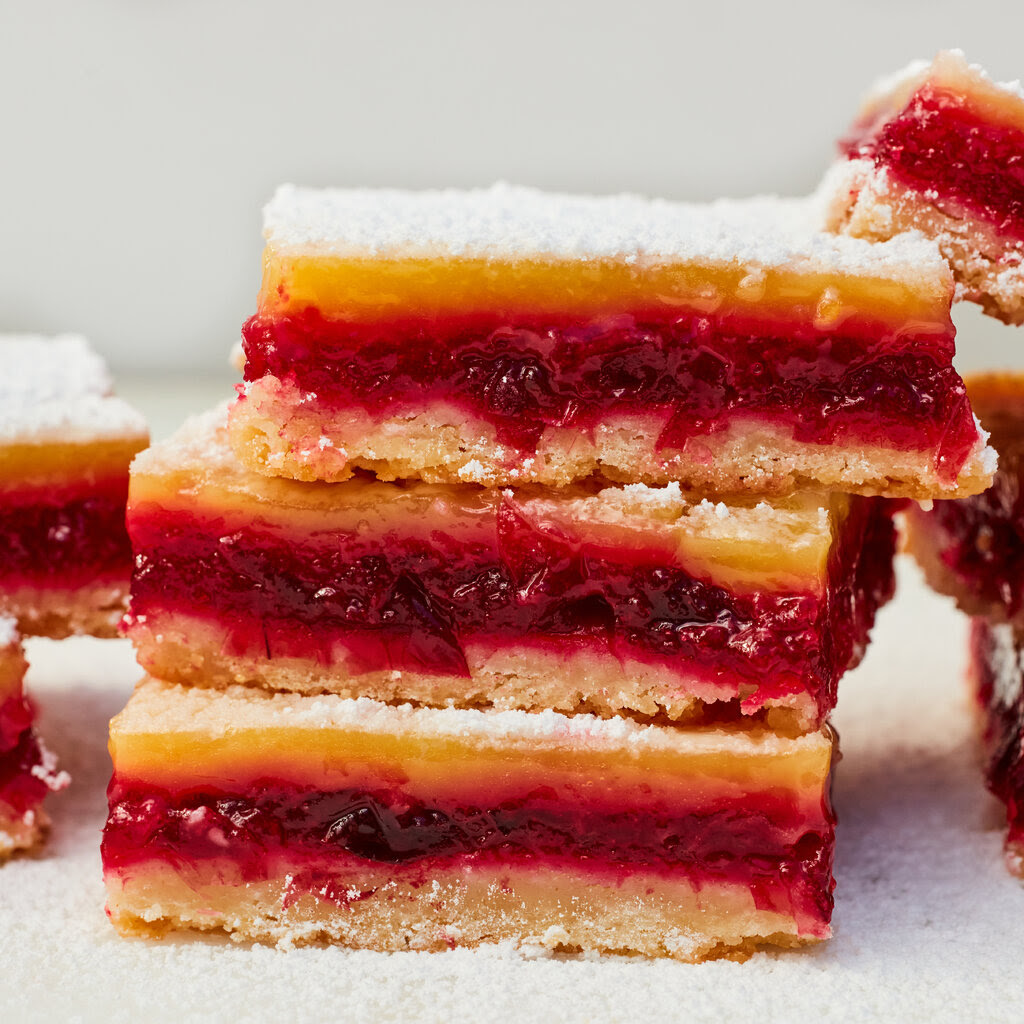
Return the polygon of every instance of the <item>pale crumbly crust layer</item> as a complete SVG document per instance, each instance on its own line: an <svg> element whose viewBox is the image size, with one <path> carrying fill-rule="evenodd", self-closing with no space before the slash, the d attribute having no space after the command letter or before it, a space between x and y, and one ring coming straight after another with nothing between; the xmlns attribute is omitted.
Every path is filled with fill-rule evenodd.
<svg viewBox="0 0 1024 1024"><path fill-rule="evenodd" d="M496 651L469 643L465 651L472 678L423 672L388 670L353 674L340 662L329 666L314 659L274 658L259 660L230 653L218 628L205 621L173 612L132 624L131 635L141 666L160 679L219 690L238 684L302 694L333 694L348 698L366 697L387 703L407 701L422 705L534 710L550 709L571 714L630 715L654 719L663 717L680 724L698 723L714 702L746 697L754 688L664 669L638 661L623 662L607 653L561 650L554 653L522 647ZM769 727L789 735L818 728L818 709L808 694L796 694L765 702L764 720Z"/></svg>
<svg viewBox="0 0 1024 1024"><path fill-rule="evenodd" d="M245 396L231 407L229 425L232 446L241 463L257 473L303 480L343 481L362 468L386 480L414 477L437 483L468 483L495 486L535 483L558 488L599 473L608 479L657 485L675 481L695 491L785 494L804 487L919 499L977 494L990 484L995 459L981 437L955 483L940 480L933 453L863 446L851 447L807 444L760 424L723 431L694 441L683 451L659 452L655 445L663 424L658 416L620 416L598 425L590 439L574 429L547 428L534 454L524 457L499 445L490 426L443 407L377 421L353 409L335 415L301 400L295 388L269 376L249 385Z"/></svg>
<svg viewBox="0 0 1024 1024"><path fill-rule="evenodd" d="M70 591L58 588L22 587L12 590L0 590L0 613L14 617L22 634L59 639L74 635L89 635L101 638L114 638L118 636L118 627L127 606L129 580L100 583Z"/></svg>
<svg viewBox="0 0 1024 1024"><path fill-rule="evenodd" d="M227 932L234 939L291 945L327 942L381 951L438 950L501 942L556 951L638 954L695 962L721 956L742 959L763 946L797 946L828 937L828 923L818 922L815 934L800 934L792 915L757 908L751 892L744 885L706 884L697 889L684 880L670 881L642 871L606 879L567 869L534 870L513 865L440 869L426 881L396 867L363 862L319 880L314 891L300 891L286 868L267 881L245 881L229 863L185 865L180 871L162 863L144 862L122 872L107 870L108 914L117 931L125 935L159 936L177 928Z"/></svg>
<svg viewBox="0 0 1024 1024"><path fill-rule="evenodd" d="M882 241L916 229L935 241L954 274L958 297L978 303L988 314L1008 324L1024 324L1024 239L1001 234L993 225L987 224L949 196L925 193L903 186L870 160L853 160L837 164L826 178L821 191L829 197L824 207L827 229L873 241Z"/></svg>

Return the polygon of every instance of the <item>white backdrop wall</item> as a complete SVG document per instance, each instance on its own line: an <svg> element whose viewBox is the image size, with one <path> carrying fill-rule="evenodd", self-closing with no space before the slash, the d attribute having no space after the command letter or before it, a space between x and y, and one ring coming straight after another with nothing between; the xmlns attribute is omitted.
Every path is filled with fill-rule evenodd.
<svg viewBox="0 0 1024 1024"><path fill-rule="evenodd" d="M426 186L486 184L498 178L569 190L640 192L695 199L769 191L796 193L812 188L864 89L877 76L945 46L959 46L1001 79L1024 75L1024 1L878 0L858 4L808 0L764 2L486 2L346 3L317 0L222 2L215 0L0 0L0 139L0 330L84 330L120 372L215 372L254 304L260 270L259 208L278 182ZM1024 337L963 315L962 364L1011 361Z"/></svg>

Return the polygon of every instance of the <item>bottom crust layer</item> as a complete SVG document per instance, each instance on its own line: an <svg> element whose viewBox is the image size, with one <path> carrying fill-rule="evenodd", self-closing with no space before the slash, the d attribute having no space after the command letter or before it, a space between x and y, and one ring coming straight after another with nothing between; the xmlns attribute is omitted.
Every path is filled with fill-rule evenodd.
<svg viewBox="0 0 1024 1024"><path fill-rule="evenodd" d="M123 873L107 871L108 914L118 932L153 937L177 928L227 932L234 939L291 945L327 942L384 951L444 949L510 941L522 948L539 947L554 952L593 952L670 957L691 963L713 958L743 959L765 946L795 947L824 939L831 933L827 921L801 931L792 914L759 907L747 885L711 882L698 887L648 873L631 873L605 878L588 873L548 867L534 871L514 866L468 867L441 872L433 880L386 865L363 863L330 869L305 877L282 868L276 878L246 882L229 861L176 868L161 862L145 862Z"/></svg>
<svg viewBox="0 0 1024 1024"><path fill-rule="evenodd" d="M17 619L18 628L23 635L61 639L74 635L89 635L101 638L114 638L118 636L118 627L127 605L128 583L127 579L79 587L69 590L60 588L22 586L12 589L0 588L0 613Z"/></svg>
<svg viewBox="0 0 1024 1024"><path fill-rule="evenodd" d="M245 398L231 406L229 425L232 447L243 464L259 474L306 480L347 480L357 468L368 470L384 480L419 478L432 483L473 483L488 486L535 483L558 487L599 474L613 481L658 485L676 481L699 492L787 494L802 487L909 498L958 497L980 492L991 482L991 454L978 442L954 482L940 477L932 450L899 450L870 444L815 444L794 439L791 432L760 423L739 423L695 441L682 450L662 451L656 442L666 422L663 415L615 415L595 428L592 440L569 428L548 427L534 452L515 460L518 468L508 469L508 452L497 442L493 427L446 405L378 420L353 409L338 411L316 405L294 387L269 377L249 385Z"/></svg>
<svg viewBox="0 0 1024 1024"><path fill-rule="evenodd" d="M465 646L474 686L461 677L414 670L383 670L346 678L338 669L321 665L314 659L276 657L261 662L249 656L231 653L226 632L199 618L170 613L132 624L131 635L141 665L155 677L218 689L256 682L273 690L309 694L332 693L346 698L366 697L385 702L411 701L422 705L541 709L602 715L634 714L654 719L662 716L682 724L696 724L723 711L739 718L740 710L728 702L747 698L755 689L753 683L738 692L732 679L720 682L710 673L703 679L695 668L688 673L632 660L623 662L606 653L563 649L555 653L536 648L497 650L470 643ZM771 728L788 734L817 728L820 710L807 693L789 693L765 700L760 718Z"/></svg>

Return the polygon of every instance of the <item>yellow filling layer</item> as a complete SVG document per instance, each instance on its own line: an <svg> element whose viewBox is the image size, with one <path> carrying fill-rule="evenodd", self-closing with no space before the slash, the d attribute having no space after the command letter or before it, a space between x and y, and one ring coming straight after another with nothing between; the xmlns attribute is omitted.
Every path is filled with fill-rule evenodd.
<svg viewBox="0 0 1024 1024"><path fill-rule="evenodd" d="M385 781L413 795L457 797L463 792L479 795L482 784L494 799L544 785L563 786L586 800L622 799L623 790L635 791L637 804L684 793L689 805L726 794L795 792L819 809L831 762L834 736L829 729L789 740L766 731L651 727L631 729L619 739L610 723L581 715L541 734L507 728L508 715L528 724L540 720L523 712L494 713L466 711L453 721L450 713L374 705L370 723L343 721L354 702L328 697L250 696L243 690L199 691L150 680L139 687L125 711L111 722L110 753L118 776L165 788L245 783L263 778L314 785L329 790ZM432 727L440 715L451 723L441 731ZM312 709L324 712L308 720L295 720ZM485 732L475 725L486 718L494 730Z"/></svg>
<svg viewBox="0 0 1024 1024"><path fill-rule="evenodd" d="M32 488L47 485L55 486L106 481L126 475L132 458L147 445L145 437L80 443L53 443L0 445L0 487Z"/></svg>
<svg viewBox="0 0 1024 1024"><path fill-rule="evenodd" d="M650 310L690 312L762 321L774 317L808 323L823 331L839 330L848 319L888 322L897 328L910 321L917 330L949 331L948 311L952 285L935 290L912 287L879 274L852 275L773 268L753 271L737 264L663 263L585 260L496 262L483 259L352 259L315 253L279 252L269 245L264 253L264 277L258 305L260 314L281 317L315 307L326 318L352 321L508 312L579 315Z"/></svg>

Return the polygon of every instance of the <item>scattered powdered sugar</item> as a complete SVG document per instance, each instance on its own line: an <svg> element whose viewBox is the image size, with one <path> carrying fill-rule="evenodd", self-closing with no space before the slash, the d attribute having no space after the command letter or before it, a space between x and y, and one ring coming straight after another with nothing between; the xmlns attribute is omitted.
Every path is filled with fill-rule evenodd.
<svg viewBox="0 0 1024 1024"><path fill-rule="evenodd" d="M264 210L264 228L268 244L278 250L298 250L358 258L481 258L500 262L520 259L613 260L639 265L691 260L747 268L747 288L757 290L763 268L784 267L795 272L834 272L918 281L923 268L942 263L935 248L921 239L903 236L881 244L820 232L821 212L814 199L765 197L694 204L628 195L590 196L549 193L499 182L487 189L413 192L389 189L315 189L283 184Z"/></svg>
<svg viewBox="0 0 1024 1024"><path fill-rule="evenodd" d="M225 400L210 410L187 418L172 436L139 453L132 464L133 473L156 473L200 465L214 474L225 473L234 477L240 470L227 439L227 420L230 401Z"/></svg>
<svg viewBox="0 0 1024 1024"><path fill-rule="evenodd" d="M51 338L33 335L0 336L0 443L82 442L145 435L145 420L125 402L111 396L111 379L103 361L82 336L60 335Z"/></svg>
<svg viewBox="0 0 1024 1024"><path fill-rule="evenodd" d="M720 520L727 520L730 516L730 509L724 502L720 501L716 503L705 498L700 502L699 509L706 514L710 514Z"/></svg>
<svg viewBox="0 0 1024 1024"><path fill-rule="evenodd" d="M938 75L948 74L953 71L961 74L965 73L973 75L992 85L996 88L1017 98L1024 99L1024 90L1019 79L1008 81L994 81L980 64L968 64L964 52L958 49L952 49L939 53L934 62L934 66Z"/></svg>

